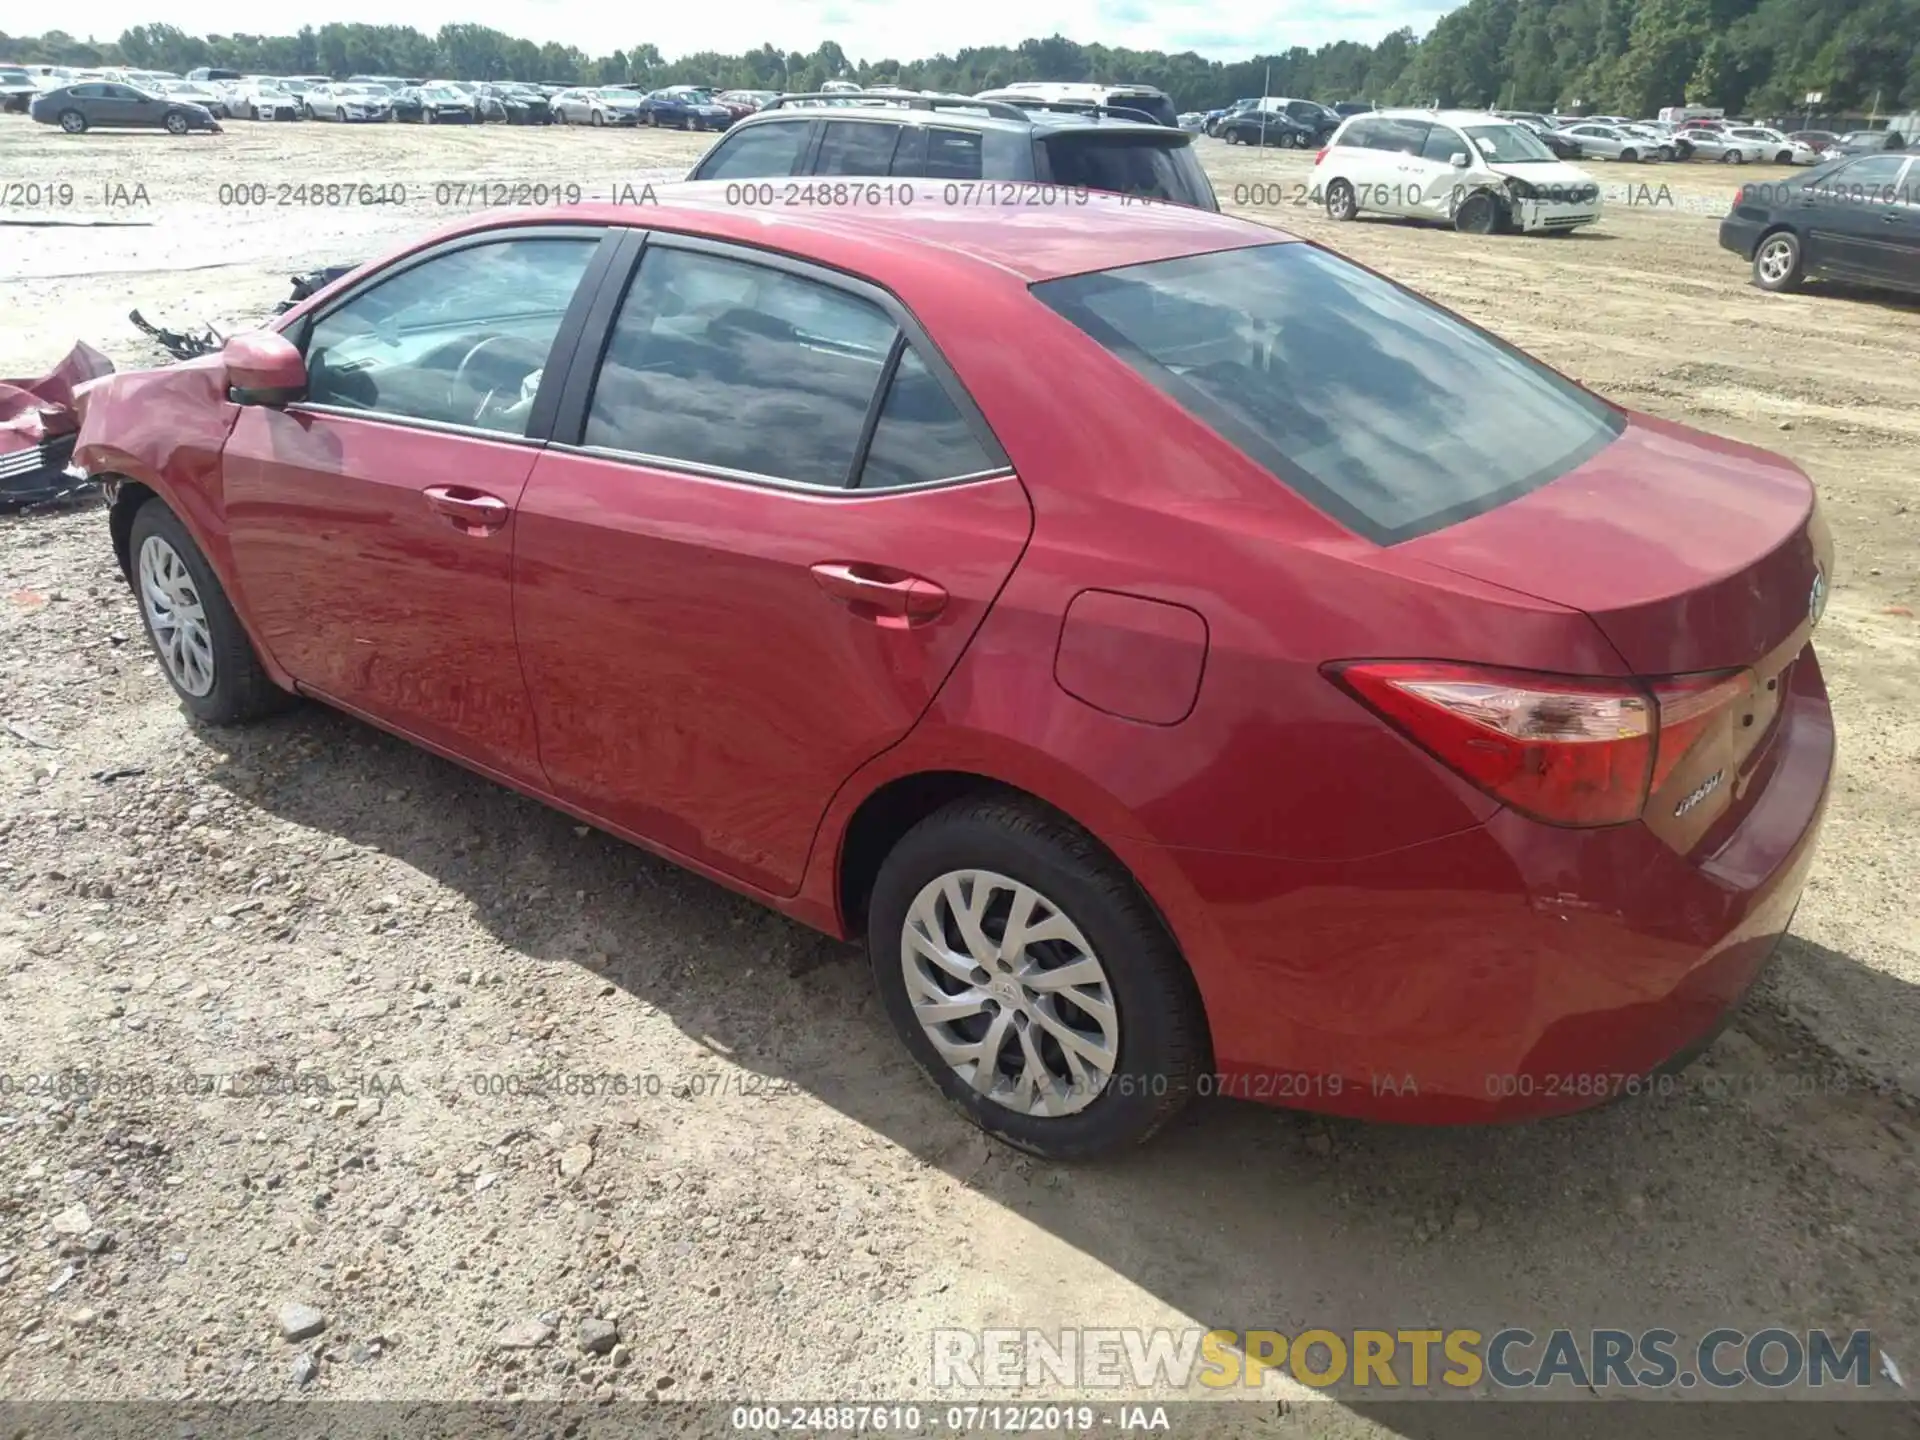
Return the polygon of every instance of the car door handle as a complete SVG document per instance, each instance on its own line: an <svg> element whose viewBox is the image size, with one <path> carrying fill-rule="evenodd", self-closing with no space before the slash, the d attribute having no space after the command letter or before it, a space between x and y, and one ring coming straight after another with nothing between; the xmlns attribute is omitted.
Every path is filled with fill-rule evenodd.
<svg viewBox="0 0 1920 1440"><path fill-rule="evenodd" d="M510 514L510 505L497 497L465 487L436 486L425 489L424 494L430 508L446 516L461 530L472 535L490 534L505 524Z"/></svg>
<svg viewBox="0 0 1920 1440"><path fill-rule="evenodd" d="M943 610L949 598L945 588L923 578L886 567L859 563L823 562L811 566L816 581L826 593L882 624L893 622L891 629L931 620Z"/></svg>

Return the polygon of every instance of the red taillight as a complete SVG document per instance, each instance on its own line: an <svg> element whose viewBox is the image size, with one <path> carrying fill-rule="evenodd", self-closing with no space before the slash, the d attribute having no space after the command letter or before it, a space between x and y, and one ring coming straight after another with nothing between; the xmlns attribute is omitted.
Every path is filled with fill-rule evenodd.
<svg viewBox="0 0 1920 1440"><path fill-rule="evenodd" d="M1329 152L1327 148L1322 148L1317 153L1315 159L1315 165L1319 164Z"/></svg>
<svg viewBox="0 0 1920 1440"><path fill-rule="evenodd" d="M1554 825L1591 826L1622 823L1639 817L1649 790L1657 723L1652 698L1629 681L1554 676L1439 662L1368 662L1337 667L1333 678L1434 756L1512 808Z"/></svg>
<svg viewBox="0 0 1920 1440"><path fill-rule="evenodd" d="M1626 679L1571 677L1444 662L1392 661L1327 666L1328 676L1449 767L1517 811L1551 824L1596 827L1638 819L1652 790L1662 783L1724 708L1751 693L1751 672L1720 672L1642 683Z"/></svg>
<svg viewBox="0 0 1920 1440"><path fill-rule="evenodd" d="M1651 687L1658 709L1658 745L1650 785L1656 792L1701 736L1710 729L1716 717L1729 706L1746 700L1752 692L1754 677L1750 671L1727 671L1687 676L1653 682Z"/></svg>

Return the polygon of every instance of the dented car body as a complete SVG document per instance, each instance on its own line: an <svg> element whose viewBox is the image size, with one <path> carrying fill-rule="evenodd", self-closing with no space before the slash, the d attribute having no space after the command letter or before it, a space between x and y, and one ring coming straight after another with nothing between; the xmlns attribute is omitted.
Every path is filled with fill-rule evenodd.
<svg viewBox="0 0 1920 1440"><path fill-rule="evenodd" d="M1430 1122L1520 1118L1592 1106L1707 1042L1785 932L1814 852L1834 757L1833 722L1813 645L1833 555L1810 482L1784 458L1616 408L1442 308L1319 247L1219 214L1105 198L1043 214L986 206L727 206L720 185L690 185L646 209L597 204L475 217L344 277L223 352L86 391L79 459L111 489L110 536L170 679L191 713L224 724L259 716L285 690L319 698L837 936L864 935L885 1008L934 1083L979 1123L1039 1152L1071 1157L1143 1137L1207 1085L1233 1095L1358 1116Z"/></svg>
<svg viewBox="0 0 1920 1440"><path fill-rule="evenodd" d="M47 500L72 488L73 482L68 473L79 428L76 395L87 384L114 372L110 359L81 342L49 373L28 379L0 379L0 506L15 506Z"/></svg>

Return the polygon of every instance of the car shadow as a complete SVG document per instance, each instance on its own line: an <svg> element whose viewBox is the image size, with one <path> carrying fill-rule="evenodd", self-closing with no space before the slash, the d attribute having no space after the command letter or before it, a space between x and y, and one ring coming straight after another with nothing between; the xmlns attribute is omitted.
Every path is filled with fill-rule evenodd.
<svg viewBox="0 0 1920 1440"><path fill-rule="evenodd" d="M1219 1099L1199 1103L1148 1146L1109 1160L1063 1168L982 1138L918 1075L879 1009L860 953L598 832L360 723L312 705L250 730L222 733L211 778L239 800L295 825L392 856L453 893L502 945L537 966L580 967L654 1008L719 1058L793 1085L1116 1272L1170 1309L1210 1327L1234 1330L1526 1328L1668 1328L1693 1338L1715 1327L1911 1331L1920 1320L1913 1116L1900 1097L1866 1089L1760 991L1713 1050L1661 1093L1562 1119L1514 1126L1432 1129L1332 1120ZM1429 1440L1619 1432L1617 1416L1576 1405L1390 1401L1333 1391L1350 1409L1394 1433ZM1879 1015L1881 1044L1920 1052L1920 1007L1912 987L1834 951L1790 938L1780 962L1813 973ZM1714 1434L1818 1436L1855 1406L1641 1406L1634 1434ZM1021 1317L1030 1324L1101 1324L1063 1295L1058 1317Z"/></svg>
<svg viewBox="0 0 1920 1440"><path fill-rule="evenodd" d="M1824 297L1914 314L1920 312L1920 294L1912 295L1851 282L1827 279L1811 279L1804 285L1802 293L1812 297Z"/></svg>

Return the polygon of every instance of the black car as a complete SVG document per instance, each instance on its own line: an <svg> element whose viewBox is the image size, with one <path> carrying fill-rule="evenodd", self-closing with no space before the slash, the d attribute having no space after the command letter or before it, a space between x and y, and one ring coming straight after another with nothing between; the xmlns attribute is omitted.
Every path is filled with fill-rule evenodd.
<svg viewBox="0 0 1920 1440"><path fill-rule="evenodd" d="M1279 145L1288 148L1316 148L1324 144L1339 127L1344 118L1331 107L1313 101L1275 97L1223 119L1218 129L1219 136L1230 143Z"/></svg>
<svg viewBox="0 0 1920 1440"><path fill-rule="evenodd" d="M1230 144L1264 145L1304 149L1316 148L1321 142L1321 132L1315 127L1302 123L1283 113L1253 108L1228 115L1220 121L1216 131L1217 136Z"/></svg>
<svg viewBox="0 0 1920 1440"><path fill-rule="evenodd" d="M1764 290L1782 292L1797 289L1806 278L1835 278L1920 294L1920 159L1901 153L1883 153L1830 160L1794 180L1743 185L1720 228L1720 244L1752 262L1754 283Z"/></svg>
<svg viewBox="0 0 1920 1440"><path fill-rule="evenodd" d="M31 103L41 92L26 69L18 66L0 66L0 112L27 113Z"/></svg>
<svg viewBox="0 0 1920 1440"><path fill-rule="evenodd" d="M93 81L49 91L30 102L29 115L40 123L55 124L68 134L80 134L92 128L160 128L180 136L194 130L218 132L222 129L208 107L174 100L119 82Z"/></svg>
<svg viewBox="0 0 1920 1440"><path fill-rule="evenodd" d="M1575 160L1583 158L1583 153L1577 141L1573 137L1558 132L1548 125L1529 116L1509 113L1502 117L1511 120L1536 137L1549 149L1556 159ZM1676 155L1681 142L1676 142Z"/></svg>
<svg viewBox="0 0 1920 1440"><path fill-rule="evenodd" d="M427 84L406 87L396 93L393 100L393 117L395 121L432 124L437 123L469 124L478 120L474 102L461 92L451 87Z"/></svg>
<svg viewBox="0 0 1920 1440"><path fill-rule="evenodd" d="M549 124L553 118L546 97L530 87L500 81L477 84L474 89L482 120L516 124Z"/></svg>
<svg viewBox="0 0 1920 1440"><path fill-rule="evenodd" d="M946 183L944 191L985 201L1013 184L1117 192L1218 211L1218 202L1192 147L1192 134L1143 119L1119 117L1099 107L1063 110L976 99L915 96L854 96L838 93L780 96L740 122L708 151L687 179L742 181L804 176L913 178Z"/></svg>
<svg viewBox="0 0 1920 1440"><path fill-rule="evenodd" d="M1332 104L1330 108L1339 116L1346 118L1356 114L1370 113L1379 107L1370 102L1358 101L1339 101Z"/></svg>

